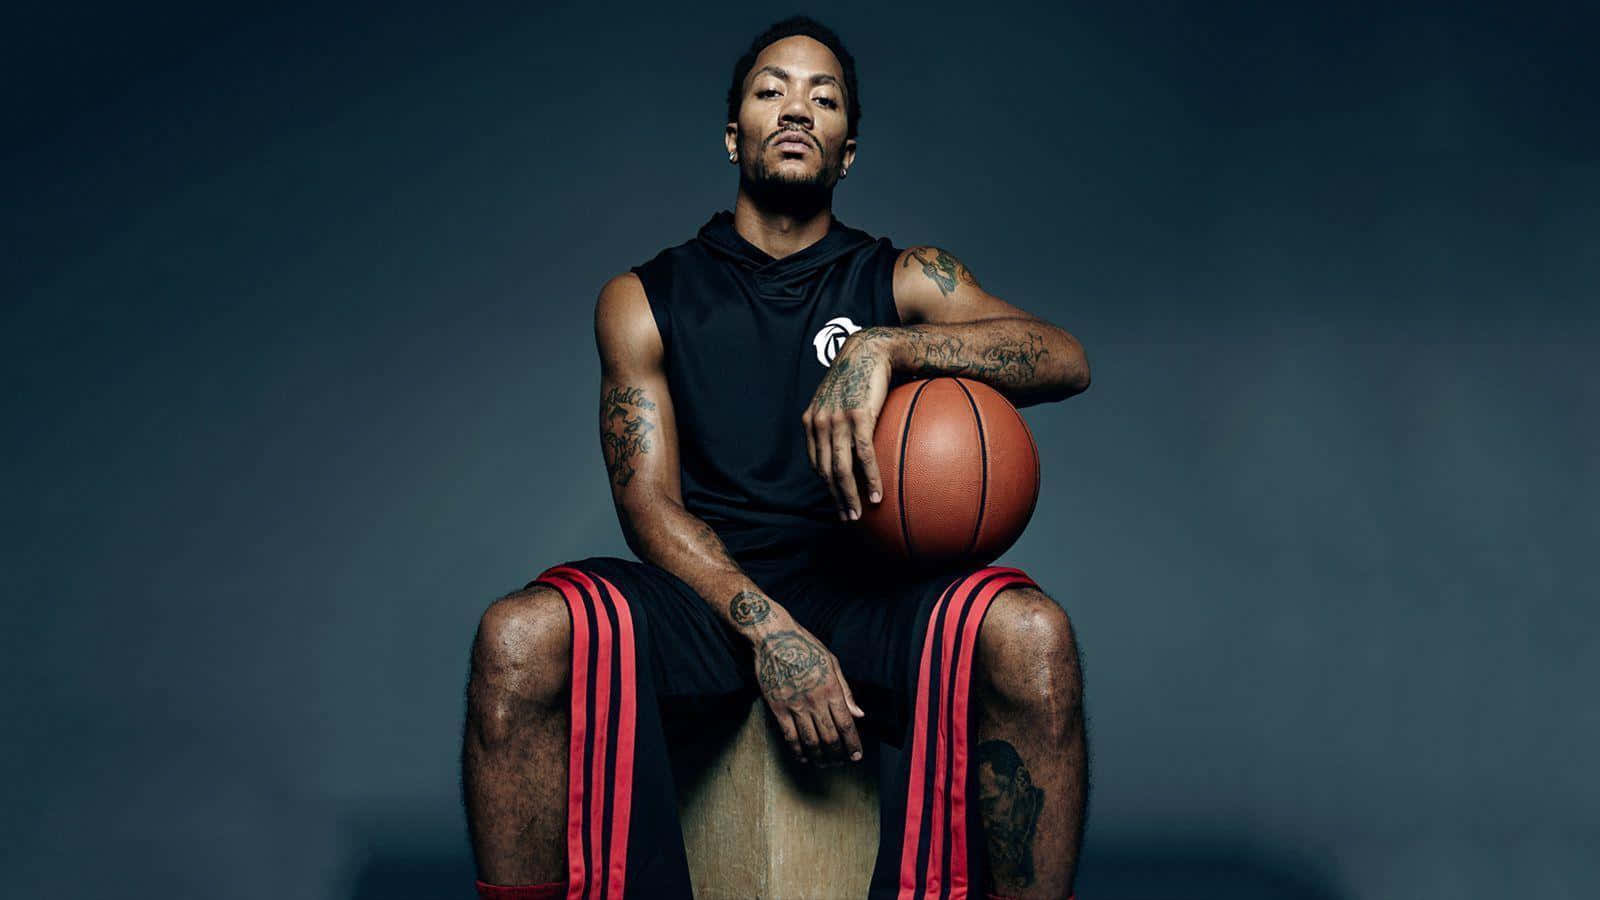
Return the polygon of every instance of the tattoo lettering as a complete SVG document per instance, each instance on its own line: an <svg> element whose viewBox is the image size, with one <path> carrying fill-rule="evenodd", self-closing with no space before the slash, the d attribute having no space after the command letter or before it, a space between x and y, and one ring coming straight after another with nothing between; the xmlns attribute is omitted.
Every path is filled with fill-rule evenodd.
<svg viewBox="0 0 1600 900"><path fill-rule="evenodd" d="M987 740L978 745L975 756L978 766L979 799L990 863L997 884L1010 888L1027 886L1034 881L1033 845L1038 817L1043 805L1043 789L1033 786L1030 773L1013 745L1003 740Z"/></svg>
<svg viewBox="0 0 1600 900"><path fill-rule="evenodd" d="M824 682L829 672L827 659L820 644L796 631L787 630L775 633L765 638L758 649L757 676L763 693L780 702L788 701L806 693Z"/></svg>
<svg viewBox="0 0 1600 900"><path fill-rule="evenodd" d="M645 412L656 410L656 404L645 396L640 388L619 386L611 389L603 397L601 407L601 436L603 453L609 476L618 487L625 486L636 472L635 460L639 455L650 452L652 445L649 435L657 427Z"/></svg>
<svg viewBox="0 0 1600 900"><path fill-rule="evenodd" d="M770 613L770 604L767 598L758 591L742 590L732 598L729 604L730 617L736 626L743 628L749 627L766 620Z"/></svg>
<svg viewBox="0 0 1600 900"><path fill-rule="evenodd" d="M1043 335L1032 331L1026 332L1025 342L998 337L980 350L969 349L962 337L932 330L925 326L911 325L902 329L910 340L910 359L907 371L914 375L952 375L973 377L991 384L1018 387L1032 383L1036 377L1038 360L1049 354Z"/></svg>
<svg viewBox="0 0 1600 900"><path fill-rule="evenodd" d="M858 343L881 344L893 340L894 334L900 328L887 326L868 326L851 335Z"/></svg>
<svg viewBox="0 0 1600 900"><path fill-rule="evenodd" d="M921 265L923 274L936 284L944 295L948 296L956 287L959 282L975 287L980 286L971 272L951 254L941 249L932 247L910 248L902 265L909 266L913 259Z"/></svg>

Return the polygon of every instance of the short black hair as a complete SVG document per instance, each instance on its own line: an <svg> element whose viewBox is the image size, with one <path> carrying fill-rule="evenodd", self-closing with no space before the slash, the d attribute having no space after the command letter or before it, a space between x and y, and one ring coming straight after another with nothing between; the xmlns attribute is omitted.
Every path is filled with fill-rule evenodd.
<svg viewBox="0 0 1600 900"><path fill-rule="evenodd" d="M861 108L854 59L835 32L811 17L796 15L775 23L756 37L734 66L727 98L727 122L737 122L743 97L744 81L760 52L769 45L784 38L799 35L811 37L829 48L838 60L843 71L846 92L847 140L857 137Z"/></svg>
<svg viewBox="0 0 1600 900"><path fill-rule="evenodd" d="M978 744L975 755L980 765L988 764L998 777L1008 780L1014 779L1017 771L1025 765L1020 756L1012 745L1002 740L989 740Z"/></svg>

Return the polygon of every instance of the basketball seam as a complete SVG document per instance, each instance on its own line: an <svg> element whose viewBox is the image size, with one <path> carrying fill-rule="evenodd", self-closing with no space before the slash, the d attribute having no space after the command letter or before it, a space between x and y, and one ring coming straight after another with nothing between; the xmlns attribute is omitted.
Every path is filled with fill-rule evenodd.
<svg viewBox="0 0 1600 900"><path fill-rule="evenodd" d="M982 526L986 504L987 474L987 457L984 421L974 398L960 378L955 378L955 382L965 395L973 411L980 444L981 482L978 512L967 552L968 556L975 551Z"/></svg>
<svg viewBox="0 0 1600 900"><path fill-rule="evenodd" d="M926 380L917 390L908 404L904 421L899 455L897 479L897 503L907 562L914 560L914 550L910 534L906 506L906 497L904 487L906 464L906 449L914 410L922 392L931 384L933 380Z"/></svg>

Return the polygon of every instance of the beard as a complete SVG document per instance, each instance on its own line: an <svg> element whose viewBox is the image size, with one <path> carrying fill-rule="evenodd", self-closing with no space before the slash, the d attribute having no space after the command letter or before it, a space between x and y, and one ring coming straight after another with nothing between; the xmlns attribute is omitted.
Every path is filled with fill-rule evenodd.
<svg viewBox="0 0 1600 900"><path fill-rule="evenodd" d="M806 218L829 206L835 180L829 177L831 162L824 153L820 166L815 173L797 176L773 171L768 165L764 154L758 154L750 173L741 168L740 176L741 188L763 208L775 212Z"/></svg>

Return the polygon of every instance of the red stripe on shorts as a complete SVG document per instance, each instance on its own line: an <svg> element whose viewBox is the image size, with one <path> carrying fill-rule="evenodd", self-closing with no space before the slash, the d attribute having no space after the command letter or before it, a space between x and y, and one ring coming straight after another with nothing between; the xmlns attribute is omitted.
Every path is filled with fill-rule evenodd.
<svg viewBox="0 0 1600 900"><path fill-rule="evenodd" d="M570 566L555 566L535 579L560 591L568 607L572 628L572 646L569 761L567 816L568 900L622 899L625 889L627 840L630 816L636 718L636 659L633 624L626 597L607 580ZM611 828L604 834L604 814L608 801L613 812ZM606 766L609 743L615 743L615 768ZM616 735L609 734L612 712L617 712ZM605 600L615 611L617 626L613 629ZM614 654L620 677L614 682L611 675ZM595 658L592 671L589 662L591 651Z"/></svg>

